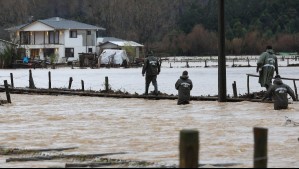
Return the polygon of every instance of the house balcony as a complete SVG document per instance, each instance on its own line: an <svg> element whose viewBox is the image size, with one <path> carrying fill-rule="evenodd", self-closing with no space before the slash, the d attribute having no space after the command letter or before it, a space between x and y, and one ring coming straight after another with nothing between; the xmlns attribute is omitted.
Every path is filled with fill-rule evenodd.
<svg viewBox="0 0 299 169"><path fill-rule="evenodd" d="M59 48L64 46L64 44L22 44L18 47L20 48L31 49L37 49L52 48Z"/></svg>

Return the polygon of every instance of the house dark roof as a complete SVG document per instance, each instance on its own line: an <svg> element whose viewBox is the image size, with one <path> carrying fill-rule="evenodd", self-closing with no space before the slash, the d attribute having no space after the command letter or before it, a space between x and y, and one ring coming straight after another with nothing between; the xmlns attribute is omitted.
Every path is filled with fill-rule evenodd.
<svg viewBox="0 0 299 169"><path fill-rule="evenodd" d="M34 22L33 23L39 22L51 27L54 29L58 29L62 30L67 29L86 30L105 30L105 28L99 27L92 25L87 24L71 20L64 19L59 17L55 17L51 18L42 20L38 20ZM28 26L32 23L27 23L29 24L25 24L7 29L5 30L12 31L21 30Z"/></svg>

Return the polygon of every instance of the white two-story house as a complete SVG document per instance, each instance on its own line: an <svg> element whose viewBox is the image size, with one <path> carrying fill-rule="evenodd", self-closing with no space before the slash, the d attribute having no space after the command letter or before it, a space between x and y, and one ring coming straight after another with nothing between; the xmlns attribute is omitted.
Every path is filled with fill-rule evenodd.
<svg viewBox="0 0 299 169"><path fill-rule="evenodd" d="M61 63L68 61L79 60L79 53L96 53L97 47L97 39L102 31L106 30L104 28L82 23L76 21L68 20L58 17L51 18L42 20L37 20L30 23L7 29L10 32L11 38L13 41L19 44L18 50L22 56L27 56L32 59L49 59L49 57L54 56L56 57L56 62Z"/></svg>

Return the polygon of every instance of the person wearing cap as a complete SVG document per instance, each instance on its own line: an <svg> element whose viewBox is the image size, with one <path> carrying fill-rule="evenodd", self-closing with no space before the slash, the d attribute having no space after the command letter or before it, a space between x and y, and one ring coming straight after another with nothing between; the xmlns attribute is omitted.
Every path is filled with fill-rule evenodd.
<svg viewBox="0 0 299 169"><path fill-rule="evenodd" d="M297 101L296 97L293 90L286 84L284 84L279 75L277 75L274 80L273 84L266 93L262 100L263 101L267 98L273 96L274 105L274 109L276 110L287 109L288 107L288 94L291 96L294 101Z"/></svg>
<svg viewBox="0 0 299 169"><path fill-rule="evenodd" d="M259 72L259 82L261 86L261 87L265 87L268 91L269 88L272 84L272 80L274 76L274 72L276 72L276 75L279 75L277 57L276 57L272 48L272 46L267 46L266 48L266 52L263 52L259 58L257 62L257 67L256 71Z"/></svg>
<svg viewBox="0 0 299 169"><path fill-rule="evenodd" d="M145 91L144 95L148 95L148 91L149 89L150 83L152 83L154 87L154 94L157 95L158 95L158 88L157 79L157 75L159 75L160 71L160 67L161 65L158 58L153 55L153 52L149 52L147 55L146 60L145 58L144 63L142 71L142 76L146 75L145 76Z"/></svg>
<svg viewBox="0 0 299 169"><path fill-rule="evenodd" d="M187 71L183 71L182 75L177 81L175 85L175 87L178 91L178 100L177 104L180 105L185 104L189 104L190 102L190 91L192 90L193 86L192 80L190 79L189 78L188 73Z"/></svg>

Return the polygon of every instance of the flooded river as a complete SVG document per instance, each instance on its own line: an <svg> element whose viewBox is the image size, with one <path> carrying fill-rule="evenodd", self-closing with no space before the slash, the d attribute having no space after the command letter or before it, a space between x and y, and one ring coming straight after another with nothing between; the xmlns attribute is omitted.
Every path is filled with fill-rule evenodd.
<svg viewBox="0 0 299 169"><path fill-rule="evenodd" d="M200 164L235 163L239 165L232 166L244 168L253 167L253 127L264 127L269 129L268 144L268 167L294 168L299 167L299 127L285 126L286 116L295 121L299 122L299 102L290 103L288 110L274 111L272 103L256 103L250 102L228 103L192 101L190 105L178 106L174 100L119 99L69 96L12 95L11 96L13 103L0 106L0 147L25 149L34 148L47 148L78 147L78 149L67 151L71 153L93 154L104 153L127 152L127 154L108 156L112 158L131 160L145 160L163 165L178 165L178 156L179 132L183 129L197 129L200 133ZM52 167L64 167L65 163L58 160L38 162L18 162L6 163L7 156L0 156L0 168L39 167L45 168ZM5 99L5 94L0 92L0 99Z"/></svg>

